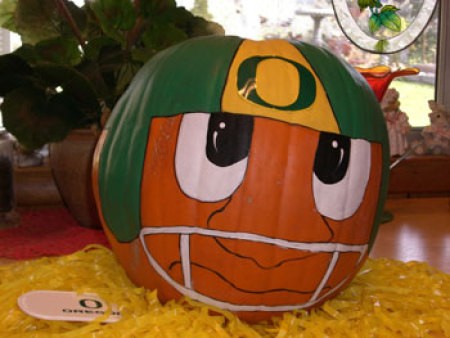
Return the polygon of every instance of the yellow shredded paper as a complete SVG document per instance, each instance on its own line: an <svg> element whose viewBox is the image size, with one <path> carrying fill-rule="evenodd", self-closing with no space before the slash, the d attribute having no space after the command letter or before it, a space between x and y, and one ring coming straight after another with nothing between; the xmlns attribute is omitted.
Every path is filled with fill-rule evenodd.
<svg viewBox="0 0 450 338"><path fill-rule="evenodd" d="M0 266L0 337L186 337L347 337L450 337L450 276L431 267L427 263L412 262L406 263L385 259L369 259L349 287L338 296L312 312L298 311L287 313L271 322L250 325L240 320L230 312L222 311L211 313L212 308L187 299L160 305L155 291L138 288L131 283L109 249L99 246L89 246L83 250L68 256L41 259ZM103 324L98 321L86 323L42 320L33 318L23 313L17 306L17 297L31 290L59 290L96 293L108 303L119 305L123 318L115 323Z"/></svg>

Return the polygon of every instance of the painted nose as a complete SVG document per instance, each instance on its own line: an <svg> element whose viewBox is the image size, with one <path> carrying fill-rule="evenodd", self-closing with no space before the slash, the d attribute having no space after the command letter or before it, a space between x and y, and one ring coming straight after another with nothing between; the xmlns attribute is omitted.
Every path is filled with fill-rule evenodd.
<svg viewBox="0 0 450 338"><path fill-rule="evenodd" d="M317 212L314 201L312 187L312 180L315 155L320 133L304 127L264 118L255 118L247 170L241 185L223 209L211 216L208 224L208 228L252 233L299 242L328 242L333 238L333 234L325 219Z"/></svg>

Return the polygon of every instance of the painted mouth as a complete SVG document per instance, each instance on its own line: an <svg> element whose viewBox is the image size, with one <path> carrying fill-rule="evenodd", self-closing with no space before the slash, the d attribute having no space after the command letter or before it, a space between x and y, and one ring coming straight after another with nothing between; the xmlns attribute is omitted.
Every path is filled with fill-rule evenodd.
<svg viewBox="0 0 450 338"><path fill-rule="evenodd" d="M185 226L171 226L169 227L146 227L141 230L139 237L149 263L158 274L170 285L180 293L193 299L213 306L232 311L269 311L274 312L308 308L318 303L338 290L351 277L345 277L331 288L327 284L337 265L340 255L350 253L358 255L355 267L359 265L368 250L368 245L354 245L338 243L312 243L298 242L268 237L256 234L240 232L233 232ZM280 248L298 251L300 255L311 254L328 254L330 259L325 272L316 289L311 293L311 297L305 302L298 304L268 305L266 304L246 305L223 301L213 298L201 293L195 289L192 276L192 267L196 265L191 260L191 243L193 235L205 236L217 240L234 240L273 245ZM180 260L181 270L183 277L183 284L177 281L160 265L147 246L146 238L157 235L179 235Z"/></svg>

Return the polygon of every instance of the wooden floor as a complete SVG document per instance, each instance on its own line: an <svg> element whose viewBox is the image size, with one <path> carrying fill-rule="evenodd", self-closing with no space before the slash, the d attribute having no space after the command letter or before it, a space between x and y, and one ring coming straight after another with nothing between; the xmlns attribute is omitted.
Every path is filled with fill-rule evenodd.
<svg viewBox="0 0 450 338"><path fill-rule="evenodd" d="M428 262L431 265L445 272L450 274L450 197L443 197L440 198L391 199L387 201L386 209L392 213L394 217L393 221L386 223L380 225L379 231L373 248L371 252L371 258L384 257L407 261L415 260Z"/></svg>
<svg viewBox="0 0 450 338"><path fill-rule="evenodd" d="M371 253L371 258L384 257L407 261L415 260L428 262L431 265L445 272L450 274L450 197L434 198L398 199L391 199L387 201L386 208L392 213L394 217L393 221L386 223L380 225L378 235ZM0 258L0 264L6 264L12 261Z"/></svg>

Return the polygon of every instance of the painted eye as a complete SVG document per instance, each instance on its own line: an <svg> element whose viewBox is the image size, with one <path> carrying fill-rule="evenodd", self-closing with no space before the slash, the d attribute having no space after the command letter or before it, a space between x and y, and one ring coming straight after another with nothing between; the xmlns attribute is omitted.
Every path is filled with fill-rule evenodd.
<svg viewBox="0 0 450 338"><path fill-rule="evenodd" d="M322 132L320 137L316 152L314 167L313 182L313 190L314 198L317 210L323 215L334 220L342 220L353 215L362 203L369 178L371 162L371 147L369 142L361 139L351 139L345 136Z"/></svg>
<svg viewBox="0 0 450 338"><path fill-rule="evenodd" d="M175 169L178 182L182 191L190 197L201 201L210 202L219 201L229 197L240 185L243 180L247 166L247 161L250 148L253 129L253 117L226 113L216 113L212 114L202 113L190 113L184 115L180 127L175 158Z"/></svg>
<svg viewBox="0 0 450 338"><path fill-rule="evenodd" d="M253 125L253 118L250 116L243 116L224 113L212 114L209 119L207 137L206 153L209 160L218 166L223 167L229 167L247 157L250 148Z"/></svg>

